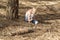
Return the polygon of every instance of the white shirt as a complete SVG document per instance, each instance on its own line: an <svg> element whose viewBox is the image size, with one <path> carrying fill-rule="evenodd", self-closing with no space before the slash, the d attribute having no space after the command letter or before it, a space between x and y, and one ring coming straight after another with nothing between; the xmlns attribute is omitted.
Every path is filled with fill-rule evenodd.
<svg viewBox="0 0 60 40"><path fill-rule="evenodd" d="M31 15L31 9L27 11L25 15L25 21L28 21L28 17L30 17L30 19L33 19L34 15L33 12Z"/></svg>

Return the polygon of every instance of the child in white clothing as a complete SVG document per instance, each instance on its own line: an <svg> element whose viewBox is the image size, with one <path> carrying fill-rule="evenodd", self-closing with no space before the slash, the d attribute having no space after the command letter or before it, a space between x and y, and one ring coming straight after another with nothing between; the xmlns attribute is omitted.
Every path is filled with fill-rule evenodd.
<svg viewBox="0 0 60 40"><path fill-rule="evenodd" d="M34 20L34 15L36 11L36 10L37 9L34 8L30 9L26 12L25 17L25 21L30 22L28 23L32 22L36 23L35 22L33 22L37 20Z"/></svg>

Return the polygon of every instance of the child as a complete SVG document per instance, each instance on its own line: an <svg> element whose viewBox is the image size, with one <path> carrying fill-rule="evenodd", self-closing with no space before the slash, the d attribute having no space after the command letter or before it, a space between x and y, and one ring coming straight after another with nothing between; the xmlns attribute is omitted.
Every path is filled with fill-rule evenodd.
<svg viewBox="0 0 60 40"><path fill-rule="evenodd" d="M34 15L36 11L36 10L37 9L33 8L31 9L30 9L26 12L25 17L25 21L29 22L30 23L31 22L35 24L39 23L37 22L39 21L34 20Z"/></svg>

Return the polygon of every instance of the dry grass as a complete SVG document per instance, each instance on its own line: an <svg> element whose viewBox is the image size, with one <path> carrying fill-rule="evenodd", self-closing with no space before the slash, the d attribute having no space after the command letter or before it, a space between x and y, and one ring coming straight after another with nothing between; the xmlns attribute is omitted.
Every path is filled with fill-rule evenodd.
<svg viewBox="0 0 60 40"><path fill-rule="evenodd" d="M30 24L24 21L24 16L25 12L29 9L30 5L29 7L25 5L22 6L25 7L27 8L23 8L19 9L20 13L19 11L20 15L19 13L20 16L19 19L15 20L9 20L5 19L5 16L0 16L0 24L1 28L0 29L0 40L60 40L60 14L59 10L60 12L59 8L60 10L60 5L58 4L56 5L51 6L53 5L44 6L46 5L41 6L43 5L41 5L38 7L36 15L36 18L39 22L39 24L35 25L32 23L30 23ZM21 5L22 5L22 4L21 3ZM56 10L55 11L55 9L56 9ZM3 11L4 11L4 10L3 9ZM23 13L23 11L24 11L24 12ZM2 12L1 11L1 13L2 13ZM2 26L1 27L1 25L2 25ZM3 27L3 28L2 29L2 27Z"/></svg>

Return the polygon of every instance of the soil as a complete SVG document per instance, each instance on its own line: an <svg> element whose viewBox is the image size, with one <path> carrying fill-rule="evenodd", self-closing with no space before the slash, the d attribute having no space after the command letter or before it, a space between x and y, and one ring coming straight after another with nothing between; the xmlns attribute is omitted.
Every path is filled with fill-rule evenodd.
<svg viewBox="0 0 60 40"><path fill-rule="evenodd" d="M59 8L60 10L60 5L59 4L55 5L51 6L53 5L46 5L48 6L44 5L42 5L44 6L40 5L37 10L37 12L35 16L35 17L38 21L39 23L36 25L32 23L28 23L24 21L24 17L25 13L30 7L31 6L28 6L21 4L22 8L19 9L19 19L11 20L6 19L5 16L0 15L0 40L60 40L60 14L59 10L60 12ZM22 7L22 5L23 5L23 6ZM23 11L24 11L24 12L23 13Z"/></svg>

